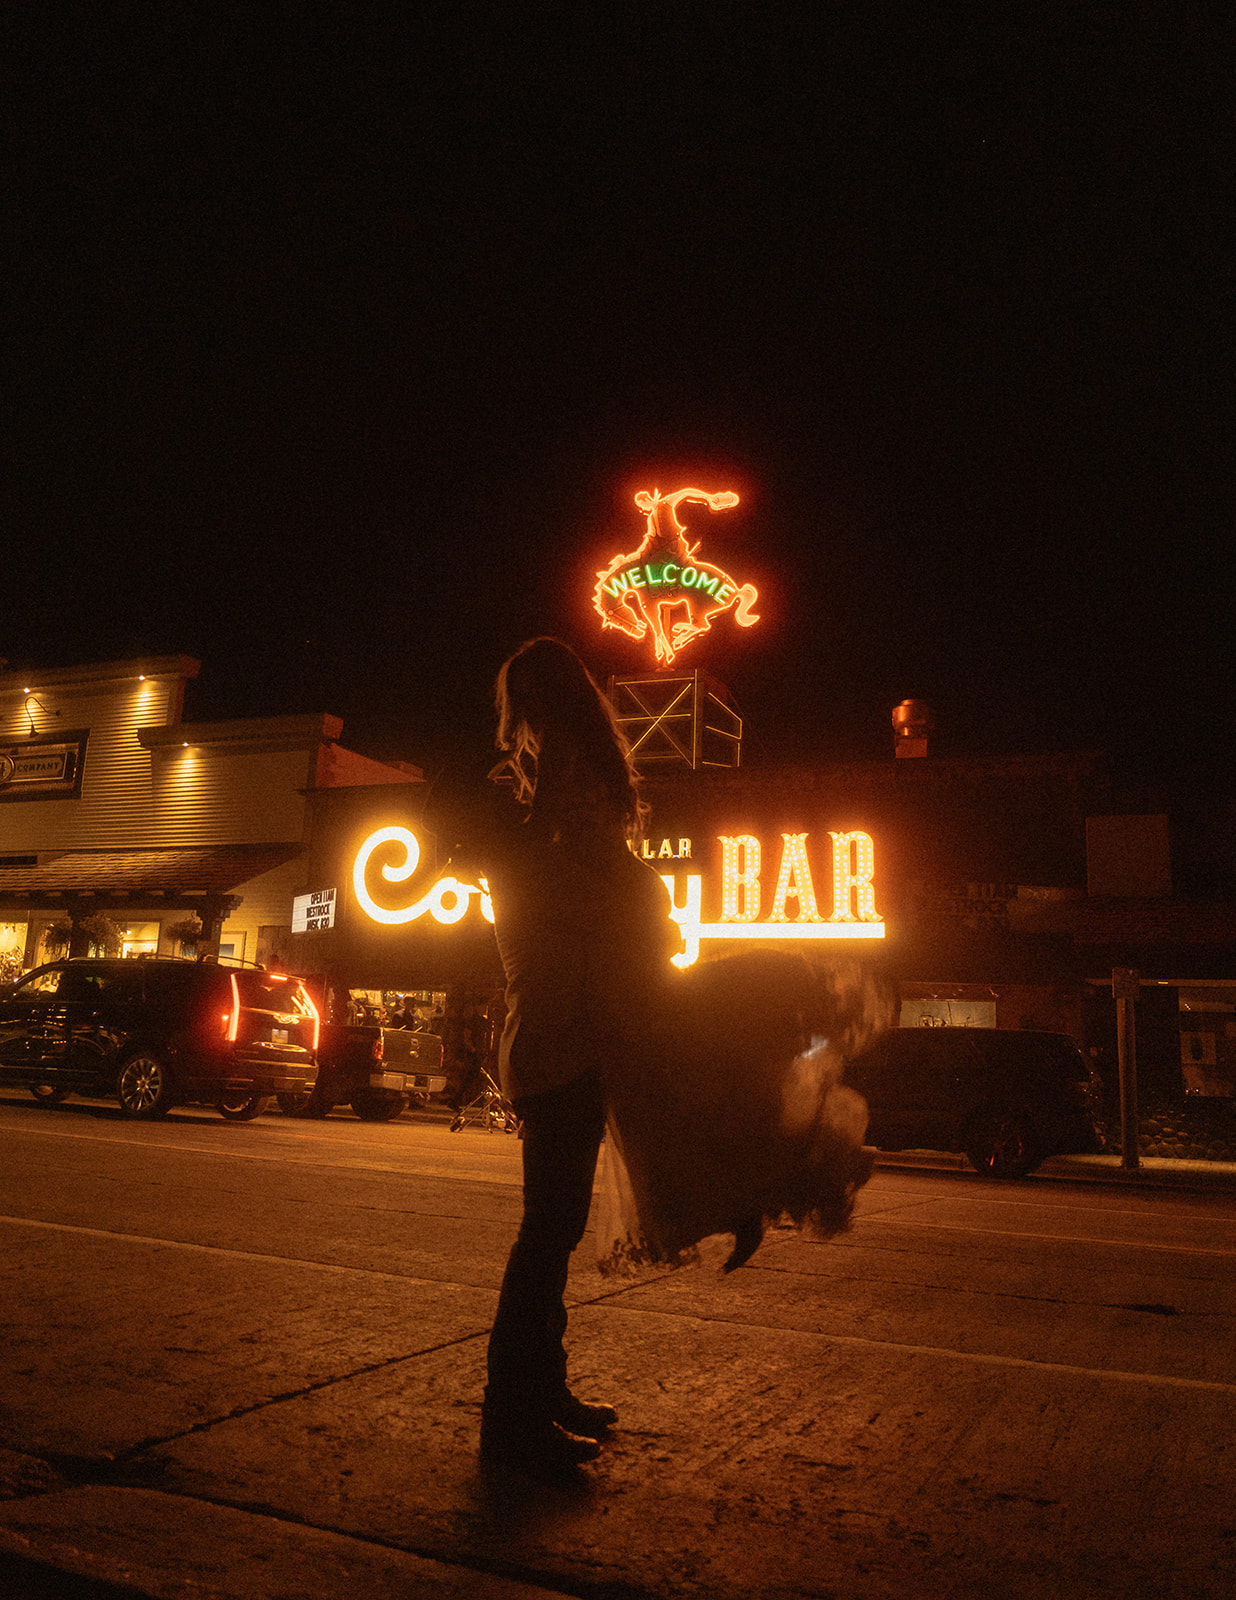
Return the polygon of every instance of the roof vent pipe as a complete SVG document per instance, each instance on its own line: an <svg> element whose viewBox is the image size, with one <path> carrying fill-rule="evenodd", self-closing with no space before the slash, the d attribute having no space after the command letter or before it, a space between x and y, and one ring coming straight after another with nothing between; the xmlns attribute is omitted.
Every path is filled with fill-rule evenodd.
<svg viewBox="0 0 1236 1600"><path fill-rule="evenodd" d="M891 719L894 732L896 758L927 757L929 737L935 726L935 717L930 707L923 701L906 699L893 709Z"/></svg>

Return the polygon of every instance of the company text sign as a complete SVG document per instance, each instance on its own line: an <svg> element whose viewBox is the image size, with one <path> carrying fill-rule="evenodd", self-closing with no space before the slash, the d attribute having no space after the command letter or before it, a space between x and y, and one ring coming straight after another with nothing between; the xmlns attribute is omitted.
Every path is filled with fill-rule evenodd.
<svg viewBox="0 0 1236 1600"><path fill-rule="evenodd" d="M57 798L72 798L80 795L87 731L69 733L55 741L42 737L0 746L0 801L30 801Z"/></svg>

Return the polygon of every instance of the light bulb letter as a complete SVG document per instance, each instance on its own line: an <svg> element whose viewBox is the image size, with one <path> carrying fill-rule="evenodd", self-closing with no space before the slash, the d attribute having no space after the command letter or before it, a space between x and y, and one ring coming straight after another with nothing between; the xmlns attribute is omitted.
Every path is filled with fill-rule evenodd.
<svg viewBox="0 0 1236 1600"><path fill-rule="evenodd" d="M722 922L753 922L758 918L761 898L760 882L761 854L759 841L753 835L719 836L723 848L722 861Z"/></svg>
<svg viewBox="0 0 1236 1600"><path fill-rule="evenodd" d="M842 833L831 832L833 863L833 911L831 921L877 922L881 919L875 907L872 879L874 868L874 846L871 837L863 831Z"/></svg>
<svg viewBox="0 0 1236 1600"><path fill-rule="evenodd" d="M770 922L787 922L786 901L792 897L797 899L799 911L798 921L815 922L822 920L818 908L806 850L807 834L783 834L783 850L773 904L770 914Z"/></svg>

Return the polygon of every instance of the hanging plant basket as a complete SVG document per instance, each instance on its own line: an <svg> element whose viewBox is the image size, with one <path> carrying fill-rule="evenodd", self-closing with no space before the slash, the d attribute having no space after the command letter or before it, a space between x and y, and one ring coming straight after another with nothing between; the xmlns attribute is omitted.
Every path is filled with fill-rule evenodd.
<svg viewBox="0 0 1236 1600"><path fill-rule="evenodd" d="M178 946L182 954L194 954L204 935L204 928L202 922L195 914L168 926L166 933Z"/></svg>
<svg viewBox="0 0 1236 1600"><path fill-rule="evenodd" d="M120 955L123 945L123 932L119 924L106 913L97 912L81 920L79 927L86 935L94 952L110 956Z"/></svg>

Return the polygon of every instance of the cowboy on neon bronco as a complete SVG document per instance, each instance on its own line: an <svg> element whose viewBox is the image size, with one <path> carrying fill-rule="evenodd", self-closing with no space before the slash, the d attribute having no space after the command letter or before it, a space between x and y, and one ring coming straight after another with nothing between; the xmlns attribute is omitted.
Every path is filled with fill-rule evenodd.
<svg viewBox="0 0 1236 1600"><path fill-rule="evenodd" d="M733 608L735 622L747 628L759 620L753 608L759 594L751 583L738 583L725 572L698 557L699 541L691 543L676 511L681 504L701 504L716 512L736 506L740 497L732 491L711 492L688 486L663 496L658 489L638 491L634 503L646 514L645 536L637 549L617 555L597 576L592 602L604 628L617 628L639 642L651 634L657 666L670 666L685 646L710 630L712 619Z"/></svg>

